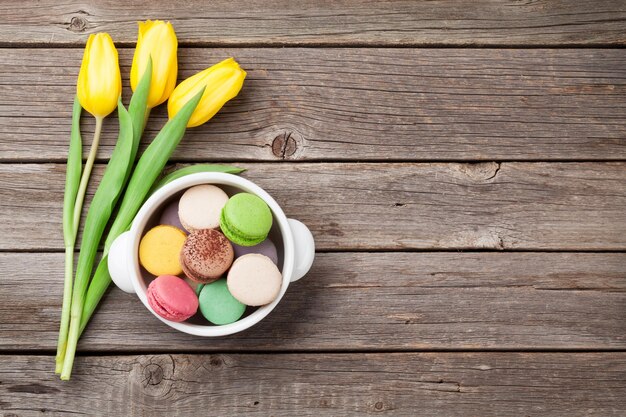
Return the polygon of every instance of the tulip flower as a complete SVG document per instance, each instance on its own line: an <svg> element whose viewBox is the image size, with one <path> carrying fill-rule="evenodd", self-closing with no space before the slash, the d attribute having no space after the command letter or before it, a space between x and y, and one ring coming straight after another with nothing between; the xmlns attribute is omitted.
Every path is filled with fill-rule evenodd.
<svg viewBox="0 0 626 417"><path fill-rule="evenodd" d="M204 92L200 101L188 122L187 127L195 127L205 123L217 113L225 103L236 96L242 88L246 73L233 58L229 58L186 79L176 87L170 96L168 103L168 113L170 119L174 118L187 102L204 88Z"/></svg>
<svg viewBox="0 0 626 417"><path fill-rule="evenodd" d="M105 33L98 33L89 37L85 50L78 78L77 87L78 98L82 107L98 119L105 117L117 108L118 98L120 97L122 88L121 77L118 61L118 53L109 34Z"/></svg>
<svg viewBox="0 0 626 417"><path fill-rule="evenodd" d="M74 106L70 148L67 167L63 222L65 249L65 266L64 295L56 359L56 372L61 373L64 360L70 323L70 306L72 301L73 283L72 284L74 247L88 182L90 177L99 143L100 134L104 117L108 116L117 106L121 93L121 77L118 60L118 54L110 36L104 32L89 36L85 49L77 83L77 99ZM89 155L81 175L82 141L79 124L82 107L96 118L95 132Z"/></svg>
<svg viewBox="0 0 626 417"><path fill-rule="evenodd" d="M176 82L178 66L177 59L177 38L171 23L158 20L154 21L138 22L139 27L137 43L133 59L130 76L131 89L135 91L146 69L149 59L152 59L152 69L151 82L147 104L149 109L153 108L166 101L174 89Z"/></svg>

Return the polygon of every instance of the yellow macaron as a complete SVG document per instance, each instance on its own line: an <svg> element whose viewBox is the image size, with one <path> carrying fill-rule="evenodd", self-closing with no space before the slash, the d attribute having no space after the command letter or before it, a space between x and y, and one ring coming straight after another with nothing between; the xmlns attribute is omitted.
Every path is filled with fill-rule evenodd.
<svg viewBox="0 0 626 417"><path fill-rule="evenodd" d="M142 266L150 273L156 276L165 275L178 275L182 273L182 268L180 262L180 253L186 238L186 234L176 227L167 225L160 225L153 228L145 234L141 240L139 247L139 259Z"/></svg>

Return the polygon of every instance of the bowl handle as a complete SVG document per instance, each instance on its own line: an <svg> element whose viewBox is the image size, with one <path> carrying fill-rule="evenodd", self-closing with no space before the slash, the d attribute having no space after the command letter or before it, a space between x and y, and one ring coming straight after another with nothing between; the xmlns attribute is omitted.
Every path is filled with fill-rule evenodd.
<svg viewBox="0 0 626 417"><path fill-rule="evenodd" d="M130 243L131 233L127 231L123 233L114 240L111 246L108 256L108 267L109 273L115 285L123 291L129 293L135 293L135 291L129 274L131 261L131 256Z"/></svg>
<svg viewBox="0 0 626 417"><path fill-rule="evenodd" d="M308 273L312 265L315 255L315 245L313 236L308 227L301 222L290 218L288 222L294 238L295 256L294 268L291 280L293 282L298 280Z"/></svg>

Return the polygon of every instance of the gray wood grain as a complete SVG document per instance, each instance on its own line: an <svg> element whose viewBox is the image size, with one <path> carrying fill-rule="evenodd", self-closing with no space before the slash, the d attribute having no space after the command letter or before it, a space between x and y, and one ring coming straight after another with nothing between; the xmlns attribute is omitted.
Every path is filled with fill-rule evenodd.
<svg viewBox="0 0 626 417"><path fill-rule="evenodd" d="M135 416L243 415L302 416L358 416L382 413L397 416L430 416L453 415L488 416L623 416L626 411L626 353L394 353L375 354L175 355L78 357L71 381L65 383L52 375L53 358L45 356L0 356L0 406L7 416L27 417L44 415Z"/></svg>
<svg viewBox="0 0 626 417"><path fill-rule="evenodd" d="M180 50L180 80L228 56L235 56L249 73L243 92L207 125L189 130L172 159L181 161L232 160L378 160L579 160L626 159L626 56L621 49L380 49L290 48L220 49L193 48ZM0 105L0 161L25 162L65 162L67 151L72 103L82 49L4 49L0 51L0 82L3 86L3 99ZM117 138L117 121L112 117L106 120L99 158L107 159ZM144 141L149 142L165 122L165 108L153 110ZM133 50L120 50L125 85ZM86 115L83 129L85 142L90 143L94 119ZM124 92L128 103L129 91Z"/></svg>
<svg viewBox="0 0 626 417"><path fill-rule="evenodd" d="M0 27L0 43L74 45L83 43L88 34L103 31L110 32L117 41L134 44L136 37L136 20L159 18L172 21L183 44L217 44L334 45L356 44L379 45L583 45L604 44L623 45L626 39L624 33L626 6L620 0L595 0L592 7L576 0L520 1L475 0L469 5L462 0L421 2L413 1L394 1L372 2L365 0L294 2L283 0L251 0L242 5L225 0L214 0L210 4L200 0L177 2L162 0L61 2L50 0L31 2L10 0L2 2L0 13L3 17Z"/></svg>
<svg viewBox="0 0 626 417"><path fill-rule="evenodd" d="M428 164L400 163L379 164L359 163L236 164L249 170L243 175L266 189L278 202L288 216L299 219L309 226L320 250L385 249L479 249L626 250L626 162L603 163L483 163L475 164L441 163ZM63 248L61 228L64 164L0 164L0 250L59 250ZM91 193L103 172L103 166L98 164L91 182Z"/></svg>
<svg viewBox="0 0 626 417"><path fill-rule="evenodd" d="M621 416L626 414L626 264L623 253L563 253L558 250L626 251L626 162L525 163L508 161L559 161L626 160L626 57L621 49L552 49L559 46L625 46L626 2L601 0L590 5L572 0L440 2L346 0L299 3L277 0L251 0L243 6L226 0L173 2L161 0L64 2L7 0L0 4L0 55L0 269L0 413L3 417L88 415L117 416L250 415L297 416L388 414L392 415L569 416ZM81 340L72 382L61 382L53 374L53 356L55 350L61 301L63 260L62 247L60 219L71 106L83 45L90 32L110 31L119 46L123 74L128 74L138 19L171 19L180 38L180 80L227 56L235 56L249 73L244 91L209 124L189 131L172 161L234 161L250 170L245 176L265 187L290 215L310 225L320 250L310 275L293 285L279 306L264 322L239 335L209 340L178 333L156 320L135 297L111 288ZM98 161L107 161L115 141L116 119L107 119ZM420 49L425 46L550 46L544 49ZM154 110L143 147L167 119L163 108ZM416 250L487 249L491 252L397 252ZM86 117L82 129L88 142L94 123ZM300 164L246 163L254 161L292 161ZM96 166L95 180L101 177L103 165ZM570 353L529 351L568 349ZM484 350L473 354L446 350Z"/></svg>
<svg viewBox="0 0 626 417"><path fill-rule="evenodd" d="M190 336L171 329L152 316L136 296L113 289L106 295L80 342L79 350L93 352L260 351L487 349L626 349L626 265L623 254L567 253L447 253L319 253L310 274L290 287L277 309L258 325L240 334L212 339ZM9 272L0 282L0 351L55 350L61 308L63 275L63 253L1 253L0 270Z"/></svg>

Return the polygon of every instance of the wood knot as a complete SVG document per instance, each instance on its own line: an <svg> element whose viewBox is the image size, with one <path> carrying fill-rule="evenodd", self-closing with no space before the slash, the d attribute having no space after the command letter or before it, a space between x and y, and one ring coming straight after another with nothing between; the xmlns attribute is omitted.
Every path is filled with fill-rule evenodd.
<svg viewBox="0 0 626 417"><path fill-rule="evenodd" d="M144 378L142 382L144 386L153 385L158 385L163 381L164 377L164 370L159 364L151 363L144 368L143 373Z"/></svg>
<svg viewBox="0 0 626 417"><path fill-rule="evenodd" d="M382 412L386 411L391 410L394 408L390 403L383 401L377 401L374 403L369 405L370 410L374 412Z"/></svg>
<svg viewBox="0 0 626 417"><path fill-rule="evenodd" d="M501 166L500 163L494 162L481 162L479 163L474 163L456 164L454 167L461 173L465 175L474 181L480 182L484 182L489 181L495 179L500 170Z"/></svg>
<svg viewBox="0 0 626 417"><path fill-rule="evenodd" d="M220 367L224 365L224 360L219 357L215 356L213 358L212 356L209 362L209 363L211 367L216 368Z"/></svg>
<svg viewBox="0 0 626 417"><path fill-rule="evenodd" d="M73 16L71 19L69 24L67 28L70 31L76 33L81 33L85 31L87 27L88 22L82 17L80 16Z"/></svg>
<svg viewBox="0 0 626 417"><path fill-rule="evenodd" d="M296 152L298 148L298 145L296 141L291 132L285 132L275 137L271 145L272 149L272 153L277 157L283 159L288 159L292 157Z"/></svg>
<svg viewBox="0 0 626 417"><path fill-rule="evenodd" d="M174 358L170 355L156 355L154 356L143 356L138 358L138 362L134 365L130 376L131 386L131 390L137 390L141 395L153 398L165 398L171 390L173 384L176 365Z"/></svg>

